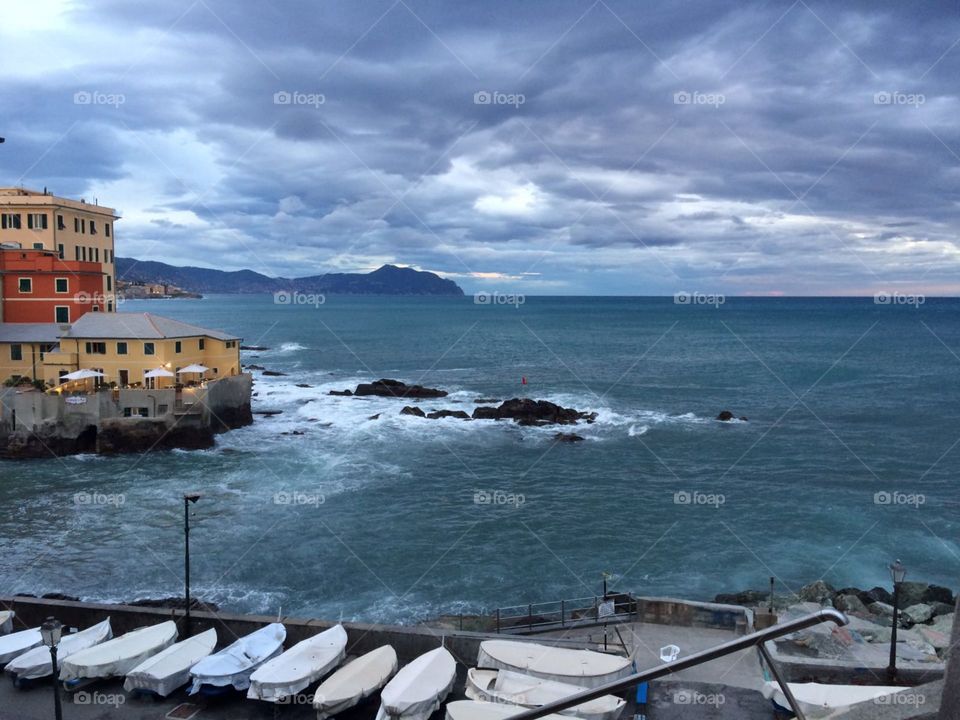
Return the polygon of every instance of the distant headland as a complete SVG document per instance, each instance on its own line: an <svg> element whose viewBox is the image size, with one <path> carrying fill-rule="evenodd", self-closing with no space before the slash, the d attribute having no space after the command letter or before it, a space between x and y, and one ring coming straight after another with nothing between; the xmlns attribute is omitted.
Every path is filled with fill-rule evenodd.
<svg viewBox="0 0 960 720"><path fill-rule="evenodd" d="M454 282L440 277L436 274L387 264L369 273L332 273L296 278L271 277L250 270L226 271L188 266L180 267L154 261L141 261L130 258L116 257L116 271L118 280L133 283L175 286L191 293L209 294L214 293L237 294L269 293L283 291L352 295L417 295L464 296L463 290Z"/></svg>

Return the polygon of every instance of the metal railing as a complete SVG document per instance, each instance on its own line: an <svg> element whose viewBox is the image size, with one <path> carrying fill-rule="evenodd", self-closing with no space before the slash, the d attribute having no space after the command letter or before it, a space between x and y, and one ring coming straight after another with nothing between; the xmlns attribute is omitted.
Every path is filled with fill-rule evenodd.
<svg viewBox="0 0 960 720"><path fill-rule="evenodd" d="M804 716L786 682L764 646L764 642L825 622L833 622L840 626L848 624L846 616L837 610L825 609L794 620L773 626L674 661L569 696L511 716L508 720L535 720L576 706L603 696L628 690L640 684L756 646L764 658L798 720L804 720Z"/></svg>
<svg viewBox="0 0 960 720"><path fill-rule="evenodd" d="M542 631L579 625L583 625L631 620L635 618L637 606L636 601L628 595L619 594L606 596L593 596L555 601L549 601L497 608L495 612L496 633L517 633Z"/></svg>

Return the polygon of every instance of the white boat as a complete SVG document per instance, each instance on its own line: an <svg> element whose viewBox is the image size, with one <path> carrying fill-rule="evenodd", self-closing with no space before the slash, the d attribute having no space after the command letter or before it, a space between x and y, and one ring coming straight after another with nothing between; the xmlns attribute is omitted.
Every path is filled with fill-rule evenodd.
<svg viewBox="0 0 960 720"><path fill-rule="evenodd" d="M173 644L178 634L175 622L171 620L147 627L137 629L120 636L73 654L62 663L59 676L61 681L68 682L84 679L105 678L116 676L123 676L145 660Z"/></svg>
<svg viewBox="0 0 960 720"><path fill-rule="evenodd" d="M471 668L468 672L465 693L468 698L479 701L510 704L533 708L577 694L585 689L581 686L533 677L507 670L490 670ZM612 695L605 696L582 704L560 713L588 720L616 720L621 714L626 704L624 700Z"/></svg>
<svg viewBox="0 0 960 720"><path fill-rule="evenodd" d="M318 720L323 720L355 706L384 686L397 671L398 659L393 646L385 645L356 658L334 673L321 684L315 692L313 706L317 710Z"/></svg>
<svg viewBox="0 0 960 720"><path fill-rule="evenodd" d="M14 676L15 682L45 677L52 674L51 655L48 647L42 645L20 655L8 663L5 668L6 672ZM58 668L73 654L106 641L112 637L112 631L109 618L80 632L68 635L63 635L58 647Z"/></svg>
<svg viewBox="0 0 960 720"><path fill-rule="evenodd" d="M15 612L11 610L9 611L4 611L0 612L0 636L11 633L13 626L13 620L15 616Z"/></svg>
<svg viewBox="0 0 960 720"><path fill-rule="evenodd" d="M481 668L508 670L540 678L577 685L583 688L591 688L629 676L632 672L632 664L629 658L586 650L555 647L518 641L490 640L481 643L476 664Z"/></svg>
<svg viewBox="0 0 960 720"><path fill-rule="evenodd" d="M851 706L891 695L909 688L890 686L833 685L816 683L788 683L788 686L806 717L812 719L833 718L834 714L841 715ZM765 683L762 691L764 696L785 712L792 712L788 702L778 683L770 681Z"/></svg>
<svg viewBox="0 0 960 720"><path fill-rule="evenodd" d="M469 700L447 702L445 720L503 720L522 712L524 708L513 705ZM551 714L545 716L543 720L569 720L569 716Z"/></svg>
<svg viewBox="0 0 960 720"><path fill-rule="evenodd" d="M192 684L189 694L196 694L204 685L213 688L225 688L231 686L237 690L244 690L249 687L250 677L255 670L269 660L282 653L286 632L284 626L279 623L272 623L239 639L226 648L199 661L191 670Z"/></svg>
<svg viewBox="0 0 960 720"><path fill-rule="evenodd" d="M296 644L289 650L264 664L251 675L247 698L278 702L297 694L337 666L344 659L347 640L347 633L340 624Z"/></svg>
<svg viewBox="0 0 960 720"><path fill-rule="evenodd" d="M157 654L145 660L128 672L123 687L128 691L146 691L164 697L188 682L191 668L198 662L212 653L217 643L217 631L212 628L204 632L174 644Z"/></svg>
<svg viewBox="0 0 960 720"><path fill-rule="evenodd" d="M456 676L456 661L446 648L440 647L421 655L400 670L393 679L388 682L381 693L381 705L377 715L377 720L425 720L438 708L452 689Z"/></svg>
<svg viewBox="0 0 960 720"><path fill-rule="evenodd" d="M42 637L39 627L16 632L0 637L0 667L5 665L18 656L42 644Z"/></svg>

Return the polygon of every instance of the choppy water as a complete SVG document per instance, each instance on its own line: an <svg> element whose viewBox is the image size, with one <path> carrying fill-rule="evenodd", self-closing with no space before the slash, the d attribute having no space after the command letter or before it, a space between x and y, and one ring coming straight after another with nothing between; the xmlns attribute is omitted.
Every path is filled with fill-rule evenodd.
<svg viewBox="0 0 960 720"><path fill-rule="evenodd" d="M124 310L146 310L240 333L248 344L268 345L269 352L244 352L245 361L289 373L287 377L257 378L255 408L284 411L219 438L216 449L113 458L83 457L0 464L1 592L56 592L113 600L181 593L182 554L181 493L200 489L192 540L194 593L234 610L408 622L430 615L595 593L604 570L620 576L617 586L643 593L702 597L746 587L763 587L772 574L791 587L822 576L838 585L887 584L885 565L900 556L913 577L959 587L960 548L957 544L960 454L960 301L928 299L922 307L896 307L855 299L730 299L720 308L674 305L670 299L530 298L520 308L472 304L471 298L329 298L321 307L274 305L269 296L128 302ZM448 389L451 397L421 405L472 410L474 398L528 395L599 413L596 424L577 428L585 443L554 445L551 429L399 416L400 401L325 395L382 376ZM724 407L749 417L749 422L724 424L711 419ZM113 504L77 505L77 493L99 493ZM483 490L521 503L486 504Z"/></svg>

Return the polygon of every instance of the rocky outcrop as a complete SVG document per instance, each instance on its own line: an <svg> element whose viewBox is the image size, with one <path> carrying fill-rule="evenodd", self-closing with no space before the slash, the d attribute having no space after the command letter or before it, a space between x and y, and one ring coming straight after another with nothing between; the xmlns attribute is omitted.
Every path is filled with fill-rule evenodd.
<svg viewBox="0 0 960 720"><path fill-rule="evenodd" d="M556 433L553 437L556 442L572 443L584 441L583 437L574 433Z"/></svg>
<svg viewBox="0 0 960 720"><path fill-rule="evenodd" d="M371 383L359 384L352 394L356 396L370 396L389 397L413 399L434 398L446 397L448 392L419 385L407 385L400 381L389 379L381 379Z"/></svg>
<svg viewBox="0 0 960 720"><path fill-rule="evenodd" d="M797 593L800 601L820 603L831 600L835 594L834 589L827 583L821 580L815 582L805 586L800 589Z"/></svg>
<svg viewBox="0 0 960 720"><path fill-rule="evenodd" d="M409 415L423 418L427 416L422 409L414 406L405 406L400 412L401 415Z"/></svg>
<svg viewBox="0 0 960 720"><path fill-rule="evenodd" d="M279 371L269 370L262 370L262 376L269 376L273 377L280 376L286 376L287 374Z"/></svg>
<svg viewBox="0 0 960 720"><path fill-rule="evenodd" d="M159 418L112 418L102 420L97 439L97 452L105 455L146 452L151 450L179 448L186 449L205 449L214 446L214 434L212 428L198 425L189 425Z"/></svg>
<svg viewBox="0 0 960 720"><path fill-rule="evenodd" d="M332 396L346 396L348 397L353 395L352 391L348 389L344 390L330 390L328 394Z"/></svg>
<svg viewBox="0 0 960 720"><path fill-rule="evenodd" d="M471 416L463 410L449 410L445 409L428 413L426 417L430 419L438 419L450 417L465 420L471 420Z"/></svg>
<svg viewBox="0 0 960 720"><path fill-rule="evenodd" d="M741 421L746 421L749 419L743 415L738 418L729 410L722 410L716 418L719 421L728 422L734 420L735 418Z"/></svg>
<svg viewBox="0 0 960 720"><path fill-rule="evenodd" d="M572 408L566 408L545 400L535 400L527 398L515 398L504 402L498 407L477 407L472 414L473 419L492 419L496 420L507 419L513 420L521 425L577 424L580 420L591 424L596 418L597 413L585 413Z"/></svg>

